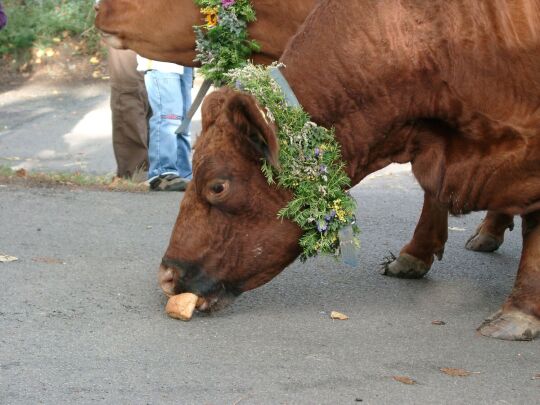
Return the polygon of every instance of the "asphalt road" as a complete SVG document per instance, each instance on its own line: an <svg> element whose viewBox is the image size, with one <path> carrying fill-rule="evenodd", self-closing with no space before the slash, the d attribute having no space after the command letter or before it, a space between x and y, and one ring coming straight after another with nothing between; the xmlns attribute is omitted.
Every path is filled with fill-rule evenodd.
<svg viewBox="0 0 540 405"><path fill-rule="evenodd" d="M168 242L182 193L130 193L0 186L0 253L18 257L18 261L0 264L0 404L80 404L95 403L122 404L537 404L540 399L540 342L505 342L478 336L474 330L486 316L497 310L511 290L520 254L520 228L518 224L496 254L466 252L463 245L483 214L449 219L450 232L445 256L423 280L399 280L378 275L379 264L389 251L397 253L412 234L420 209L423 194L406 168L400 174L394 170L369 179L352 190L359 203L358 217L362 232L358 268L351 268L324 256L292 265L268 285L241 296L231 307L211 316L196 315L187 323L168 318L164 312L166 300L156 285L157 266ZM76 100L88 103L78 116L79 120L108 98L103 84L86 98L66 89L64 104L49 103L53 112L34 112L33 101L20 96L17 106L0 93L0 122L9 128L0 132L0 154L6 162L32 162L46 169L74 162L66 151L61 109L75 108ZM88 171L102 172L115 169L106 130L81 158ZM60 159L33 159L48 146L40 144L41 137L54 140L53 131L59 138L51 148ZM454 377L441 372L440 368L457 368L473 372L467 377ZM332 321L328 315L335 309L350 316L348 321ZM417 382L411 386L398 381L392 377L409 377ZM26 122L16 114L27 110L33 119ZM17 137L25 137L27 148L19 147ZM446 325L433 325L434 320L444 321Z"/></svg>
<svg viewBox="0 0 540 405"><path fill-rule="evenodd" d="M212 316L196 316L189 324L170 319L164 313L165 298L156 287L156 271L177 213L180 194L139 194L0 187L0 252L20 258L15 262L0 264L1 295L0 304L0 404L59 403L201 403L208 404L263 403L347 404L362 398L364 403L486 403L533 404L540 399L540 380L533 379L540 370L540 341L525 343L496 341L474 334L484 317L497 309L511 288L519 256L519 229L514 230L497 254L479 254L466 251L461 247L481 216L477 215L449 220L452 229L444 258L423 281L394 280L377 274L378 263L390 251L396 252L412 233L422 194L408 174L376 178L353 191L359 202L359 222L363 230L359 267L352 269L326 257L292 265L270 284L241 296L230 308ZM475 373L467 377L450 377L439 370L444 367L462 368ZM328 316L333 309L349 315L348 321L333 321ZM407 376L418 382L409 386L393 380L393 376ZM447 325L433 325L432 320L443 320Z"/></svg>

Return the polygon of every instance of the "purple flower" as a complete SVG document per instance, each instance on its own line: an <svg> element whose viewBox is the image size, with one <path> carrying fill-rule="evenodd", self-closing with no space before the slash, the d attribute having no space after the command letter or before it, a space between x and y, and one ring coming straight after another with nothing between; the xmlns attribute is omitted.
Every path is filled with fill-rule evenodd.
<svg viewBox="0 0 540 405"><path fill-rule="evenodd" d="M315 148L314 151L314 155L317 159L318 158L320 154L320 150L319 148Z"/></svg>
<svg viewBox="0 0 540 405"><path fill-rule="evenodd" d="M329 223L336 217L336 213L335 210L331 210L330 213L325 216L325 220L328 224Z"/></svg>
<svg viewBox="0 0 540 405"><path fill-rule="evenodd" d="M328 173L327 166L325 165L320 165L319 170L320 174L326 174Z"/></svg>
<svg viewBox="0 0 540 405"><path fill-rule="evenodd" d="M236 0L221 0L221 3L224 8L227 8L233 5L234 5Z"/></svg>
<svg viewBox="0 0 540 405"><path fill-rule="evenodd" d="M3 10L2 5L0 2L0 29L2 29L7 23L7 17Z"/></svg>
<svg viewBox="0 0 540 405"><path fill-rule="evenodd" d="M324 233L327 229L327 224L323 222L318 222L317 225L317 229L319 233Z"/></svg>
<svg viewBox="0 0 540 405"><path fill-rule="evenodd" d="M236 89L241 91L245 90L245 88L241 81L237 79L235 82L235 87Z"/></svg>

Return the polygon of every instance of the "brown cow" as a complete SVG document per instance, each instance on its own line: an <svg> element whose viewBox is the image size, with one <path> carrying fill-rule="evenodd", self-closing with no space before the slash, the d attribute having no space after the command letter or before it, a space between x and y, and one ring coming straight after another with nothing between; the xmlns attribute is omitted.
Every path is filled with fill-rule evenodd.
<svg viewBox="0 0 540 405"><path fill-rule="evenodd" d="M95 26L104 33L105 40L112 46L118 48L128 48L147 58L177 63L186 66L198 66L193 61L195 57L195 38L193 26L203 24L203 17L193 0L101 0L96 8ZM268 64L279 59L288 40L296 33L297 29L313 8L317 0L297 0L289 2L251 0L258 20L249 26L249 36L261 45L261 52L254 55L254 63Z"/></svg>
<svg viewBox="0 0 540 405"><path fill-rule="evenodd" d="M185 65L194 65L194 38L192 26L200 21L201 17L192 0L171 2L166 0L157 0L151 3L137 0L101 0L96 17L96 26L106 34L105 38L114 46L122 48L130 47L145 56L160 60L172 61ZM315 0L302 0L286 7L265 2L253 1L259 18L250 28L250 35L262 44L262 52L255 57L255 62L266 63L276 59L281 54L287 40L292 35L314 5ZM428 271L433 261L433 255L425 255L425 229L436 229L433 224L439 222L439 233L432 237L433 251L440 260L446 238L446 224L427 205L411 242L402 249L400 257L386 267L385 272L403 277L421 277ZM466 245L468 249L480 251L492 251L497 249L503 241L505 229L513 227L512 216L490 212ZM156 31L155 26L158 16L161 29ZM159 10L167 10L164 16L160 14Z"/></svg>
<svg viewBox="0 0 540 405"><path fill-rule="evenodd" d="M195 62L195 38L192 25L201 24L203 19L193 0L153 0L152 2L139 0L101 0L97 7L95 26L102 31L106 40L114 47L131 49L148 58L173 62L188 66L198 66ZM261 43L261 52L254 56L254 62L266 64L277 60L281 55L288 41L316 4L317 0L299 0L292 2L272 2L256 0L252 1L257 14L257 21L249 26L250 37ZM428 258L419 251L425 250L418 238L425 228L432 229L431 221L438 221L438 217L430 218L430 208L425 206L418 228L412 240L401 252L400 258L386 267L386 273L411 277L422 277L429 269L434 259L432 255ZM492 212L488 214L475 233L468 241L466 247L471 250L490 252L495 250L503 243L505 230L513 226L512 216ZM441 259L446 236L442 234L434 240L438 247L431 250ZM440 227L445 227L441 221Z"/></svg>
<svg viewBox="0 0 540 405"><path fill-rule="evenodd" d="M448 213L462 214L475 210L495 210L506 220L515 214L523 217L523 249L515 287L500 311L480 328L481 334L504 339L531 339L540 334L540 0L433 0L425 3L412 0L366 0L361 2L321 1L281 58L286 67L283 72L304 107L321 126L334 126L347 164L347 172L355 184L369 174L393 162L412 162L413 172L425 192L425 206L415 234L415 251L403 257L424 261L440 251L446 239ZM260 153L245 140L254 133L268 142L268 160L277 156L275 132L261 117L258 106L252 96L223 88L208 97L203 108L203 130L194 158L194 181L187 191L159 273L163 290L170 295L190 291L200 296L199 309L207 309L233 296L268 282L299 254L299 229L292 222L277 220L276 213L291 198L288 191L268 185L259 168ZM325 49L325 63L320 63L320 50Z"/></svg>

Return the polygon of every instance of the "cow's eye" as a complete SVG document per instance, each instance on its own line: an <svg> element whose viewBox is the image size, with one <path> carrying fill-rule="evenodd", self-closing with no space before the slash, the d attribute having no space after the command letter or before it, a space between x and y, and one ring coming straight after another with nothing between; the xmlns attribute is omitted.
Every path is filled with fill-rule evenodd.
<svg viewBox="0 0 540 405"><path fill-rule="evenodd" d="M222 193L225 189L225 188L224 184L220 183L219 183L211 186L212 191L216 194L218 194Z"/></svg>
<svg viewBox="0 0 540 405"><path fill-rule="evenodd" d="M229 180L217 179L208 184L208 192L207 197L211 203L216 203L221 202L225 198L228 193L228 191L230 184Z"/></svg>

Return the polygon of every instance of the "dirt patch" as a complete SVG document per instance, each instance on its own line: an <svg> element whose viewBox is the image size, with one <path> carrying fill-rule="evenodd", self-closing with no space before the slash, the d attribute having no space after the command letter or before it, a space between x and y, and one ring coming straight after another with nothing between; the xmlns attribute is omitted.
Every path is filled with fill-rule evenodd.
<svg viewBox="0 0 540 405"><path fill-rule="evenodd" d="M148 192L149 188L147 183L142 180L139 172L139 178L134 180L107 176L98 176L79 172L71 173L51 173L31 172L21 169L14 171L10 169L0 167L0 187L5 186L48 188L85 189L89 190L112 191L137 192Z"/></svg>

